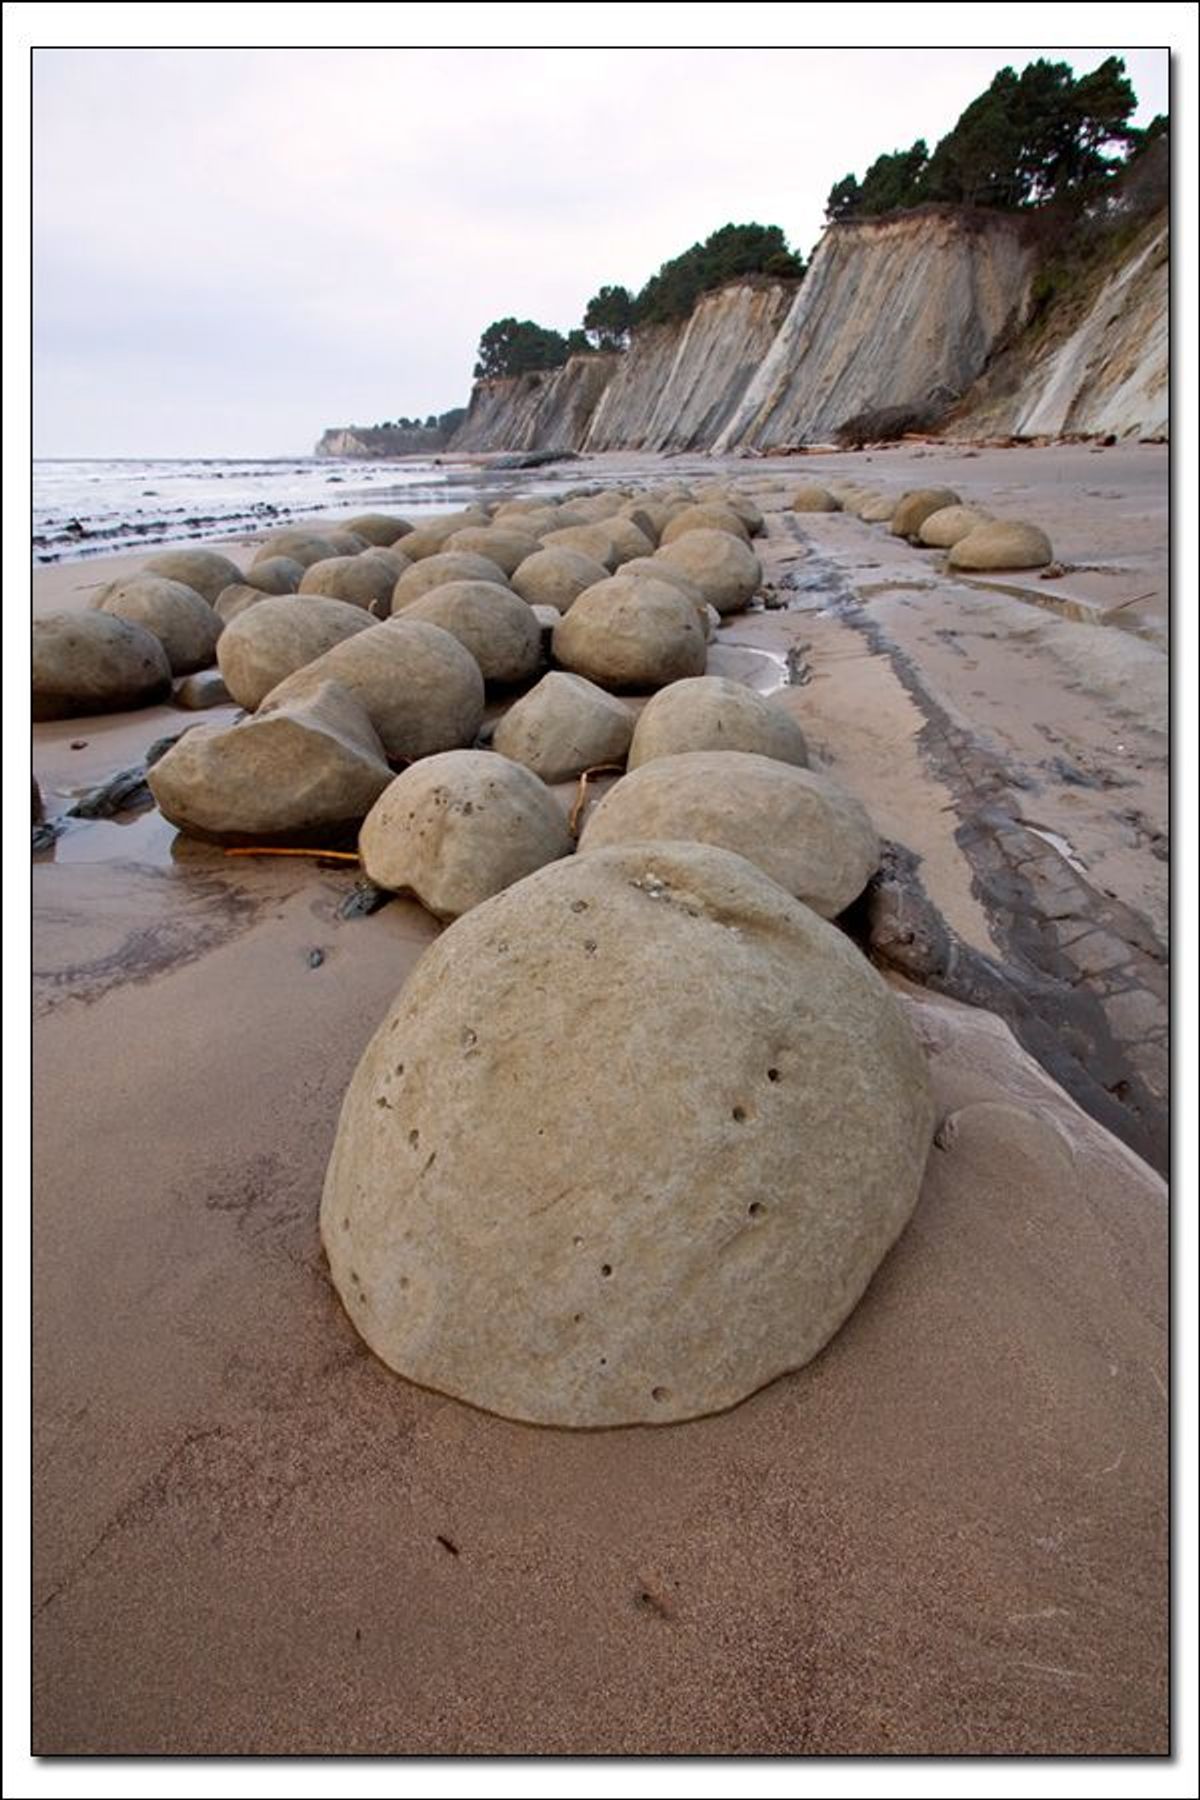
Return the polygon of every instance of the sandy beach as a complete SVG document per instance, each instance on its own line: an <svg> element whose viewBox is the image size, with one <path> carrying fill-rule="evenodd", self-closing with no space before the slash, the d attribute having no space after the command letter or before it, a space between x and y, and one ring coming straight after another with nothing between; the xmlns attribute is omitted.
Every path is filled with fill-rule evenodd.
<svg viewBox="0 0 1200 1800"><path fill-rule="evenodd" d="M931 1059L939 1126L918 1211L847 1324L815 1362L722 1415L670 1427L568 1433L513 1425L402 1381L365 1350L332 1289L316 1232L320 1192L342 1095L367 1040L438 926L418 905L398 899L367 919L341 916L354 869L233 857L179 837L154 811L71 825L34 864L34 1752L1160 1754L1167 1750L1167 706L1167 449L1159 444L988 449L907 443L887 450L774 459L595 456L564 466L561 484L698 475L780 485L760 549L771 606L724 620L709 665L771 686L804 726L815 761L860 794L890 848L881 889L846 923L893 983ZM840 477L896 490L938 483L1045 526L1061 575L948 576L939 557L845 515L784 512L789 486ZM197 716L168 706L34 727L34 768L51 815ZM95 585L144 561L134 553L36 570L34 613L85 606ZM220 541L241 562L254 539Z"/></svg>

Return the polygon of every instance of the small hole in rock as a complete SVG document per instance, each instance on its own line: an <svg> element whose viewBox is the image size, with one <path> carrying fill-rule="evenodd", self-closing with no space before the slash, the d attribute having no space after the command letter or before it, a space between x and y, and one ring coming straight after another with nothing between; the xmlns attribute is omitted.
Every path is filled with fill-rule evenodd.
<svg viewBox="0 0 1200 1800"><path fill-rule="evenodd" d="M670 1397L670 1390L663 1386L655 1386L651 1391L651 1397L654 1401L659 1403L666 1402Z"/></svg>
<svg viewBox="0 0 1200 1800"><path fill-rule="evenodd" d="M606 1263L601 1266L601 1275L606 1278L612 1275L612 1266Z"/></svg>
<svg viewBox="0 0 1200 1800"><path fill-rule="evenodd" d="M584 1244L584 1237L577 1235L572 1238L573 1246L580 1247Z"/></svg>
<svg viewBox="0 0 1200 1800"><path fill-rule="evenodd" d="M773 1067L768 1069L767 1074L768 1080L772 1083L777 1083L780 1079L780 1072L778 1068Z"/></svg>
<svg viewBox="0 0 1200 1800"><path fill-rule="evenodd" d="M759 1217L763 1215L765 1211L764 1205L760 1202L755 1201L748 1206L748 1214L752 1217Z"/></svg>
<svg viewBox="0 0 1200 1800"><path fill-rule="evenodd" d="M747 1115L745 1108L739 1105L733 1108L732 1113L732 1117L735 1122L741 1123L746 1121Z"/></svg>
<svg viewBox="0 0 1200 1800"><path fill-rule="evenodd" d="M573 1314L573 1323L578 1324L583 1322L584 1316L582 1313Z"/></svg>
<svg viewBox="0 0 1200 1800"><path fill-rule="evenodd" d="M415 1148L419 1145L420 1137L418 1128L413 1128L408 1135L408 1140L411 1147Z"/></svg>

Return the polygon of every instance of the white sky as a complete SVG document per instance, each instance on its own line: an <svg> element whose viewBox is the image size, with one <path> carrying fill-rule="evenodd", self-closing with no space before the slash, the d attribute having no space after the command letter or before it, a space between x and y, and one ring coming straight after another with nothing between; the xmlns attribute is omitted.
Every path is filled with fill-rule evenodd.
<svg viewBox="0 0 1200 1800"><path fill-rule="evenodd" d="M675 50L41 49L33 57L34 447L36 455L270 455L308 452L324 426L443 411L467 401L478 335L491 320L511 313L568 331L603 282L640 286L661 263L727 221L778 223L806 257L820 234L825 196L835 179L923 135L931 146L1006 61L1019 68L1039 54L1091 69L1110 51L1032 48L1012 50ZM1168 109L1166 51L1121 51L1140 101L1137 123Z"/></svg>

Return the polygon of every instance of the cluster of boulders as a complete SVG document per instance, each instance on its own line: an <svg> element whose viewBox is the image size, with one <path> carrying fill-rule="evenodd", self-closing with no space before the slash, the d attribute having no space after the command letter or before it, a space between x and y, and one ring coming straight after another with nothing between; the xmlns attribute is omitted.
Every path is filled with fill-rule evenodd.
<svg viewBox="0 0 1200 1800"><path fill-rule="evenodd" d="M1051 543L1043 529L1027 521L995 518L986 508L964 503L954 489L933 487L909 490L897 495L847 482L831 482L826 486L805 483L792 495L791 510L800 513L844 511L868 523L887 524L893 534L921 547L946 549L948 568L982 572L1042 568L1054 561Z"/></svg>
<svg viewBox="0 0 1200 1800"><path fill-rule="evenodd" d="M146 773L159 810L185 833L230 844L330 845L355 832L364 874L378 887L413 896L449 926L423 958L367 1050L346 1097L322 1203L322 1232L336 1286L361 1335L399 1373L512 1417L572 1427L671 1421L723 1408L815 1355L850 1312L914 1207L933 1125L924 1058L886 986L834 921L862 892L880 860L875 828L859 800L810 763L804 733L788 709L706 669L708 644L721 618L746 606L760 587L761 510L743 490L670 486L483 505L418 525L380 515L272 534L244 572L212 552L175 552L98 594L93 612L50 623L36 680L58 705L140 703L213 659L242 720L189 729ZM134 634L143 660L124 687L81 672L91 645ZM561 784L600 769L623 772L580 824ZM75 662L66 671L53 634L71 630Z"/></svg>

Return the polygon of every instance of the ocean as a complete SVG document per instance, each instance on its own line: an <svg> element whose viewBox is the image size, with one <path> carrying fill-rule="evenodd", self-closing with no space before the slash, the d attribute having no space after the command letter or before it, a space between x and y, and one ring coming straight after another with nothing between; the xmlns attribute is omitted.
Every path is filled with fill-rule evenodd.
<svg viewBox="0 0 1200 1800"><path fill-rule="evenodd" d="M287 459L36 459L32 465L33 561L43 565L98 554L266 529L292 521L373 511L397 511L410 518L457 509L485 492L493 494L514 482L514 477L469 464L416 459L374 462L307 457ZM522 493L580 478L567 467L557 474L525 472L519 477Z"/></svg>

